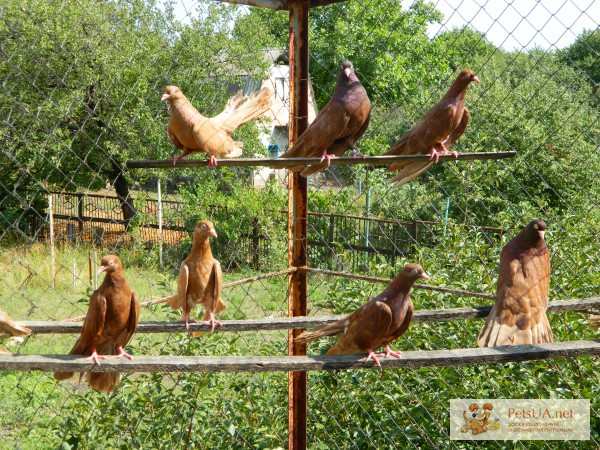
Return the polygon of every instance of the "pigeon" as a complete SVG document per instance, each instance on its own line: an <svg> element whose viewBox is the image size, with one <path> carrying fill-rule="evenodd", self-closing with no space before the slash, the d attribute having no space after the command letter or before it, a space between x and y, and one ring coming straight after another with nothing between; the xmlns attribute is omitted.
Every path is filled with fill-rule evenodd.
<svg viewBox="0 0 600 450"><path fill-rule="evenodd" d="M504 246L500 256L500 263L496 294L496 302L485 322L477 341L479 347L490 347L508 345L552 343L554 338L546 314L549 299L550 257L544 238L546 223L540 220L533 220L518 234Z"/></svg>
<svg viewBox="0 0 600 450"><path fill-rule="evenodd" d="M15 321L7 314L4 311L0 310L0 336L6 335L9 336L17 336L30 335L32 331L28 328ZM0 354L10 353L3 349L0 348Z"/></svg>
<svg viewBox="0 0 600 450"><path fill-rule="evenodd" d="M1 334L6 334L11 336L15 336L30 335L32 331L28 328L15 321L7 314L4 311L0 310L0 326Z"/></svg>
<svg viewBox="0 0 600 450"><path fill-rule="evenodd" d="M220 298L222 289L222 271L219 261L213 258L209 241L209 236L218 237L213 224L210 220L201 220L194 229L192 250L181 265L178 280L178 293L167 300L172 309L182 309L184 314L184 320L187 328L189 326L191 310L198 304L204 305L205 310L203 320L211 325L211 332L214 332L215 325L222 325L215 318L215 314L222 312L226 307ZM203 332L193 332L192 337L200 336Z"/></svg>
<svg viewBox="0 0 600 450"><path fill-rule="evenodd" d="M348 150L354 149L355 144L367 129L370 121L371 104L366 91L356 76L351 61L344 61L340 67L334 94L315 119L296 141L293 147L279 157L284 158L315 157L321 156L321 161L326 160L326 162L309 166L289 166L289 170L301 170L301 175L305 177L329 167L331 159L342 155Z"/></svg>
<svg viewBox="0 0 600 450"><path fill-rule="evenodd" d="M420 278L430 279L419 264L407 264L382 293L373 298L351 314L333 323L318 328L311 332L305 331L296 338L296 342L307 343L325 336L341 335L334 346L327 351L326 355L368 353L365 363L372 359L376 365L380 366L379 357L393 356L399 358L401 354L390 349L389 343L404 334L408 328L413 315L414 307L409 295L415 281ZM377 354L373 351L385 345L385 354Z"/></svg>
<svg viewBox="0 0 600 450"><path fill-rule="evenodd" d="M125 352L124 348L130 340L137 326L140 308L138 296L131 290L123 274L122 265L118 257L111 254L102 258L101 265L97 273L106 273L103 283L92 294L80 337L71 351L71 355L87 355L98 365L108 355L117 355L131 360L132 356ZM120 374L113 372L87 372L88 385L100 391L107 392L115 390L120 378ZM71 378L74 374L70 372L54 372L54 378L59 381Z"/></svg>
<svg viewBox="0 0 600 450"><path fill-rule="evenodd" d="M182 150L182 155L172 158L174 165L191 153L202 152L210 154L209 165L213 167L217 165L216 157L227 158L236 158L242 155L242 143L232 139L231 134L243 124L259 116L269 109L272 103L273 92L265 87L249 96L244 96L241 90L229 100L223 112L212 118L208 118L199 113L192 105L177 86L167 86L161 100L170 103L170 118L167 130L169 138L174 146Z"/></svg>
<svg viewBox="0 0 600 450"><path fill-rule="evenodd" d="M473 71L467 69L462 71L442 99L427 112L421 120L399 139L392 146L384 155L409 155L430 154L430 162L406 162L392 163L386 172L400 171L389 182L397 182L396 187L401 186L411 181L434 164L438 162L439 156L449 154L457 156L455 151L449 152L449 149L464 132L470 119L470 113L464 105L466 90L471 82L479 82L478 78Z"/></svg>

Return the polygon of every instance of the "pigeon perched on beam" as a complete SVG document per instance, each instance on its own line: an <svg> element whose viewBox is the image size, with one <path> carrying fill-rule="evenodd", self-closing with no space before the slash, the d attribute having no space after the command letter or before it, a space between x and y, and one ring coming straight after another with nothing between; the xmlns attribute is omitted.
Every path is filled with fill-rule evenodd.
<svg viewBox="0 0 600 450"><path fill-rule="evenodd" d="M357 142L367 129L370 121L371 104L366 91L356 76L351 61L345 61L339 68L336 85L333 96L318 114L315 119L289 150L279 157L284 158L321 157L321 161L326 160L326 162L305 167L296 165L287 167L289 170L300 171L302 176L308 176L329 167L331 158L342 156L348 150L352 150Z"/></svg>
<svg viewBox="0 0 600 450"><path fill-rule="evenodd" d="M124 348L129 342L137 327L140 308L138 296L130 288L123 274L122 265L118 257L111 254L102 258L101 265L97 273L106 273L103 283L93 292L80 336L70 354L88 356L98 365L108 355L117 355L131 360L132 356L126 353ZM103 392L114 391L120 379L120 374L115 372L88 372L86 376L88 384L92 387ZM54 378L59 381L73 377L74 372L54 372Z"/></svg>
<svg viewBox="0 0 600 450"><path fill-rule="evenodd" d="M379 358L390 356L401 358L401 353L390 349L389 344L406 332L412 319L414 308L409 295L415 281L419 279L430 279L419 264L407 264L382 293L375 297L351 314L333 323L318 328L313 331L305 331L296 338L295 342L308 343L325 336L340 335L335 345L327 351L326 355L367 353L366 361L373 360L376 365L380 366ZM374 350L385 345L385 353L375 354Z"/></svg>
<svg viewBox="0 0 600 450"><path fill-rule="evenodd" d="M492 347L506 345L553 343L553 334L546 315L546 311L549 299L550 257L544 238L546 230L546 223L540 220L533 220L518 234L505 245L501 253L496 295L496 302L486 320L477 341L479 347Z"/></svg>
<svg viewBox="0 0 600 450"><path fill-rule="evenodd" d="M272 103L273 92L265 87L249 96L244 96L241 91L229 100L223 112L212 118L205 117L193 106L177 86L167 86L161 100L169 103L170 119L167 128L169 138L174 146L182 151L181 155L172 159L175 164L190 154L199 152L210 154L209 166L217 166L216 157L223 158L236 158L242 155L242 143L233 140L231 136L233 132L245 123L259 116L269 109Z"/></svg>
<svg viewBox="0 0 600 450"><path fill-rule="evenodd" d="M209 237L218 237L213 224L210 220L201 220L194 229L192 249L190 253L181 265L178 278L178 293L167 300L172 309L181 309L184 314L184 320L187 328L190 321L190 312L196 305L203 305L205 310L203 320L211 325L211 332L213 332L216 325L222 324L215 319L215 315L223 311L227 306L221 301L222 281L222 271L219 261L213 258L210 245ZM200 336L203 332L193 332L192 337Z"/></svg>
<svg viewBox="0 0 600 450"><path fill-rule="evenodd" d="M466 91L471 82L479 82L478 78L472 70L463 70L442 99L427 112L421 120L399 139L392 146L384 155L409 155L430 154L430 162L404 162L394 163L389 166L387 172L400 171L389 181L397 183L396 188L411 181L434 164L438 162L439 156L450 154L457 156L457 152L448 150L464 132L470 119L470 113L464 105Z"/></svg>

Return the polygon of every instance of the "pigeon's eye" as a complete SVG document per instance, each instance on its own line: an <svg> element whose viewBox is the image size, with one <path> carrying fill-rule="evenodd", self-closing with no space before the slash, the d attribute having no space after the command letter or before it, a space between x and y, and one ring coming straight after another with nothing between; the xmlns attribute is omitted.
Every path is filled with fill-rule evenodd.
<svg viewBox="0 0 600 450"><path fill-rule="evenodd" d="M206 231L207 229L207 228L206 224L202 224L201 227L202 230Z"/></svg>
<svg viewBox="0 0 600 450"><path fill-rule="evenodd" d="M418 274L418 270L416 269L412 269L412 272L411 272L413 276L419 275Z"/></svg>
<svg viewBox="0 0 600 450"><path fill-rule="evenodd" d="M109 263L109 265L112 265L110 266L114 265L114 261L112 260L110 260Z"/></svg>
<svg viewBox="0 0 600 450"><path fill-rule="evenodd" d="M533 225L534 229L538 230L539 227L537 223L536 223Z"/></svg>

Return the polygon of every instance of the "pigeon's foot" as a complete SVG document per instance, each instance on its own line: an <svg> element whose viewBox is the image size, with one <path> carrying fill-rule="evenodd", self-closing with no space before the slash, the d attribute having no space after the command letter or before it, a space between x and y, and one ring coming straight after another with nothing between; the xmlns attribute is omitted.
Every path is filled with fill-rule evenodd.
<svg viewBox="0 0 600 450"><path fill-rule="evenodd" d="M123 347L119 346L118 348L118 352L117 356L121 357L125 357L126 359L133 360L132 355L126 353Z"/></svg>
<svg viewBox="0 0 600 450"><path fill-rule="evenodd" d="M106 359L106 357L102 355L98 355L98 354L95 348L93 349L91 356L87 359L91 359L96 365L100 365L100 362L98 361Z"/></svg>
<svg viewBox="0 0 600 450"><path fill-rule="evenodd" d="M365 362L369 362L367 361L373 360L376 365L380 367L381 367L381 365L378 358L378 355L373 352L372 349L368 349L368 354L366 360L365 358Z"/></svg>
<svg viewBox="0 0 600 450"><path fill-rule="evenodd" d="M377 357L387 357L391 356L397 358L401 358L401 352L397 352L390 349L388 344L385 347L385 353L383 353L377 354Z"/></svg>

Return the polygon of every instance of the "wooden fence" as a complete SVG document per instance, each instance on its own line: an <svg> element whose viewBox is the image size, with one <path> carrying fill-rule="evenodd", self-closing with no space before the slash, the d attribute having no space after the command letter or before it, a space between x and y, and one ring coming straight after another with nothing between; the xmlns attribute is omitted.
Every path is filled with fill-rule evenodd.
<svg viewBox="0 0 600 450"><path fill-rule="evenodd" d="M404 221L361 216L313 212L308 212L308 241L310 265L337 270L360 271L370 256L379 255L393 267L397 258L409 256L416 247L435 247L443 233L444 226L442 222L426 221ZM96 245L131 245L135 237L127 231L128 221L122 220L121 200L116 196L81 193L52 192L55 240L69 240L75 244L79 242L90 242ZM268 244L272 236L262 228L260 218L254 218L249 232L242 235L241 242L236 242L236 259L233 265L245 265L255 268L272 266L274 261L285 261L285 254L274 255ZM171 200L162 200L163 219L162 228L162 242L166 245L177 244L190 234L182 218L183 203ZM134 200L138 211L144 219L144 223L136 225L136 238L149 246L159 243L158 200L146 197L143 201ZM491 227L477 227L490 236L500 237L503 229ZM285 219L288 211L281 210L281 230L275 230L278 236L285 235ZM48 230L44 223L38 227L37 234L41 238L48 237ZM34 213L40 217L47 216L48 210ZM216 241L214 246L217 253L220 245L227 245Z"/></svg>

